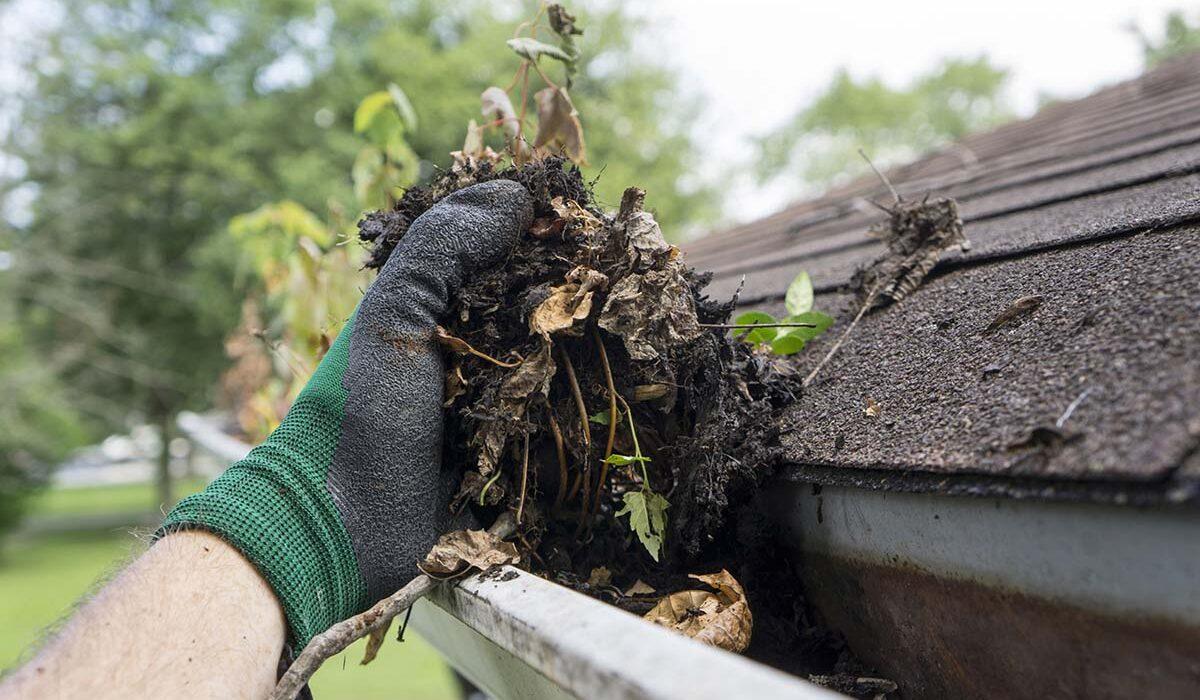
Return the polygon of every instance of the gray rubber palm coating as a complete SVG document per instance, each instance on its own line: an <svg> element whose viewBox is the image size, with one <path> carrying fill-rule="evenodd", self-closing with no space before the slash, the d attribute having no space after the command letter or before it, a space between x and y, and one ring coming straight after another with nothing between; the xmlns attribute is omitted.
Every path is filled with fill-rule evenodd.
<svg viewBox="0 0 1200 700"><path fill-rule="evenodd" d="M450 297L473 272L502 263L532 219L532 200L524 187L511 181L497 180L471 186L445 197L413 223L360 303L351 338L348 367L343 380L348 396L341 434L327 478L327 486L346 526L371 602L393 593L418 573L415 565L450 524L448 504L456 484L451 470L441 470L444 378L442 352L433 338L435 327L447 313Z"/></svg>

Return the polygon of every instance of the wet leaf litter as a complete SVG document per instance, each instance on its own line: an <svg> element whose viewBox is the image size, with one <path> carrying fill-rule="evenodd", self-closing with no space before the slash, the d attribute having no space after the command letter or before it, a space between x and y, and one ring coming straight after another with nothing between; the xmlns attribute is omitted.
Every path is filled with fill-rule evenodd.
<svg viewBox="0 0 1200 700"><path fill-rule="evenodd" d="M451 191L498 177L522 183L535 198L534 221L505 265L478 275L459 292L437 336L447 351L445 462L463 469L453 510L471 509L483 523L505 512L516 515L518 565L705 642L773 661L802 653L808 660L800 675L836 678L869 671L857 667L836 636L818 625L797 591L793 572L756 500L757 489L774 471L781 457L776 412L796 399L802 382L786 352L772 352L770 340L751 342L728 331L734 300L711 300L702 293L707 277L688 267L678 249L667 242L638 188L627 190L617 213L600 210L576 167L554 157L501 168L501 159L486 151L456 157L455 165L425 187L410 189L391 211L371 214L360 224L361 238L372 246L370 267L379 267L415 218ZM863 297L864 309L904 298L915 289L945 247L965 243L952 199L896 205L890 230L896 233L893 254L859 276L858 285L877 290ZM800 338L810 339L833 323L812 311L811 282L789 289L788 306L813 315Z"/></svg>

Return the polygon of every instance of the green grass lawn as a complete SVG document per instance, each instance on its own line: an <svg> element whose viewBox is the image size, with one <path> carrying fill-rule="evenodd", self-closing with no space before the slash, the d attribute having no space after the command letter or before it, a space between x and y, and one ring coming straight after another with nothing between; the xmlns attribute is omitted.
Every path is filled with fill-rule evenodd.
<svg viewBox="0 0 1200 700"><path fill-rule="evenodd" d="M139 483L108 486L48 489L34 497L30 505L30 515L40 518L82 516L112 513L129 513L143 511L155 512L160 510L154 485L149 483ZM178 498L190 494L205 486L206 481L197 477L176 481L173 491Z"/></svg>
<svg viewBox="0 0 1200 700"><path fill-rule="evenodd" d="M71 609L77 600L142 548L137 538L122 528L99 531L60 533L11 537L0 552L0 666L6 669L22 658L22 654ZM316 698L408 698L436 700L458 697L449 670L432 648L410 632L404 644L387 643L372 666L361 667L362 642L326 663L313 679L312 686ZM153 508L153 487L146 485L73 489L41 494L30 510L30 516L63 519L75 515L101 515L107 513L126 513ZM201 486L197 482L176 489L181 495Z"/></svg>

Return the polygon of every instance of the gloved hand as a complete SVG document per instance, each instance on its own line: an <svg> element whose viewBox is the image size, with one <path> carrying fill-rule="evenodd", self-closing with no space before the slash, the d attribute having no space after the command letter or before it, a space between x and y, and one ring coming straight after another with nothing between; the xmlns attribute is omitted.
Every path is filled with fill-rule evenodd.
<svg viewBox="0 0 1200 700"><path fill-rule="evenodd" d="M451 294L475 271L501 263L530 224L533 202L520 184L499 180L478 184L447 196L414 222L280 425L268 438L199 493L181 501L170 513L158 535L182 528L201 528L214 532L240 550L271 584L285 611L295 649L301 648L315 635L396 590L418 573L415 564L449 526L448 504L455 487L452 471L441 470L444 374L441 352L432 334L447 310Z"/></svg>

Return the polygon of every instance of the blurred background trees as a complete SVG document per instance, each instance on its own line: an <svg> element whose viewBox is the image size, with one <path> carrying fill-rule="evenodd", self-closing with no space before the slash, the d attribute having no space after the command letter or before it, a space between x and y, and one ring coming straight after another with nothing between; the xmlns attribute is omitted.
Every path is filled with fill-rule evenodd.
<svg viewBox="0 0 1200 700"><path fill-rule="evenodd" d="M991 63L985 55L971 59L950 59L901 88L891 87L877 77L857 79L842 69L815 100L797 112L789 122L758 140L757 173L761 182L781 176L792 176L811 188L851 179L868 169L858 152L862 148L880 167L910 161L925 152L1011 119L1014 114L1003 91L1009 73Z"/></svg>
<svg viewBox="0 0 1200 700"><path fill-rule="evenodd" d="M243 316L242 302L270 281L226 227L231 219L269 202L290 202L328 221L355 218L359 210L349 176L364 141L353 130L354 110L362 97L394 82L409 96L421 127L406 135L414 178L425 177L462 143L466 121L479 115L479 93L490 84L509 79L519 60L503 44L531 6L517 3L350 0L334 3L297 0L159 2L152 0L65 0L54 4L49 25L20 48L28 83L16 95L4 149L20 166L2 187L23 204L5 235L12 262L7 274L22 353L43 367L65 396L61 417L82 429L58 432L64 448L142 419L169 429L171 416L183 408L210 406L220 371L228 364L222 343ZM689 126L691 104L678 93L672 73L636 55L631 43L641 30L619 3L593 15L581 10L583 60L572 95L585 113L591 165L601 199L615 204L624 185L635 180L647 189L664 225L683 225L714 216L718 203L711 190L682 184L698 155ZM27 439L9 428L8 443Z"/></svg>

